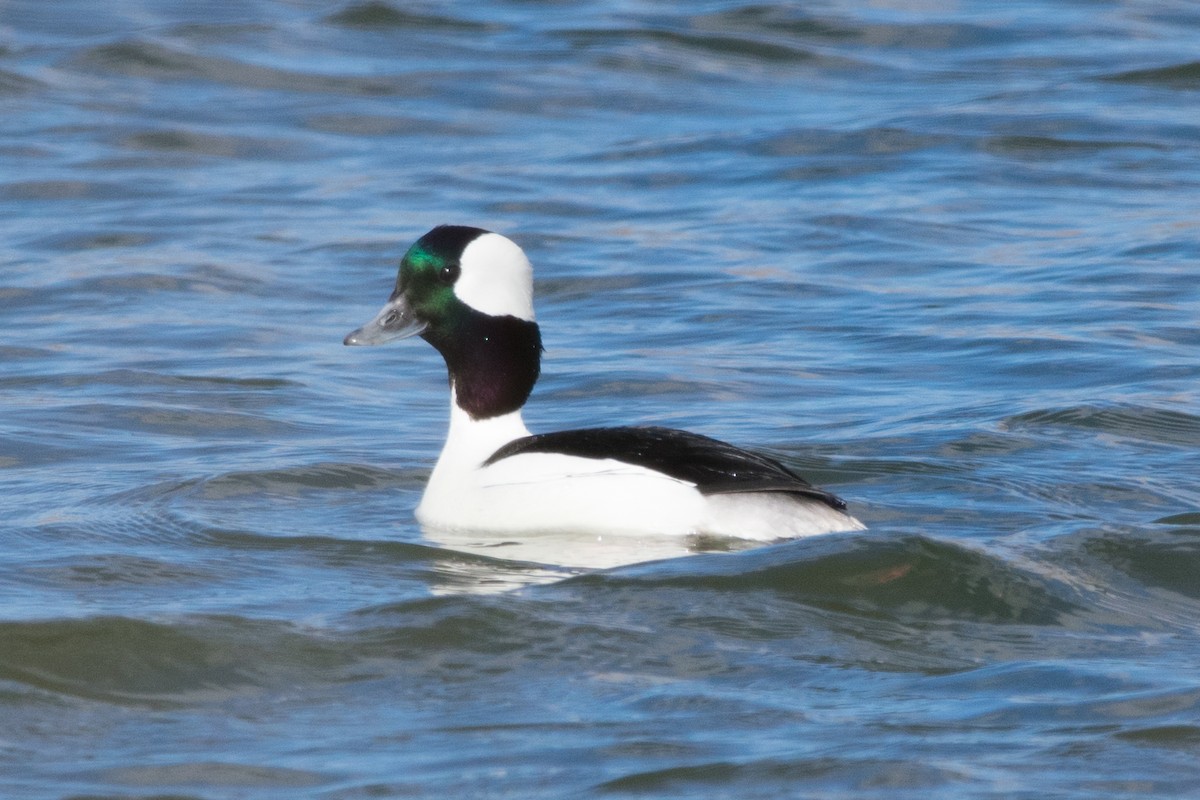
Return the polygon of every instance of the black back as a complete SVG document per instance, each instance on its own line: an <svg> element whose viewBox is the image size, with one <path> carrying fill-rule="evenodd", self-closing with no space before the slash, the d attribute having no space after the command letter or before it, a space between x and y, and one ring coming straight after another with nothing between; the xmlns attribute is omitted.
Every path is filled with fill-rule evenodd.
<svg viewBox="0 0 1200 800"><path fill-rule="evenodd" d="M702 435L660 427L609 427L561 431L524 437L504 445L484 462L485 466L522 453L553 453L595 459L611 458L660 472L677 479L693 483L702 494L750 492L782 492L796 494L819 501L837 510L844 510L847 504L835 495L815 487L777 461Z"/></svg>

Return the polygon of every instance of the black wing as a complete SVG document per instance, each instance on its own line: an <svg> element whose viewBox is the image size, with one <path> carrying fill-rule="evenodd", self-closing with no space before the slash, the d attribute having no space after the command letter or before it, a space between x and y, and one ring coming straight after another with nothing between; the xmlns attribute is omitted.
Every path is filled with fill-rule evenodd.
<svg viewBox="0 0 1200 800"><path fill-rule="evenodd" d="M748 492L782 492L798 494L821 502L837 510L845 510L846 504L840 498L814 486L777 461L702 435L660 427L610 427L564 431L533 435L515 440L501 447L484 462L485 466L522 453L553 453L588 458L621 460L692 483L704 494Z"/></svg>

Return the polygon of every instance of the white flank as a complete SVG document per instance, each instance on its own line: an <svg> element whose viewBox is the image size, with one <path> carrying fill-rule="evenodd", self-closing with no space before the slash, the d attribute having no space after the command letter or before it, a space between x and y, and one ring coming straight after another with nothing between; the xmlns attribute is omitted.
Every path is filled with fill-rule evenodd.
<svg viewBox="0 0 1200 800"><path fill-rule="evenodd" d="M796 538L825 533L865 530L866 526L858 520L819 501L781 492L716 494L708 496L705 517L700 526L704 533L762 541L768 541L783 538Z"/></svg>

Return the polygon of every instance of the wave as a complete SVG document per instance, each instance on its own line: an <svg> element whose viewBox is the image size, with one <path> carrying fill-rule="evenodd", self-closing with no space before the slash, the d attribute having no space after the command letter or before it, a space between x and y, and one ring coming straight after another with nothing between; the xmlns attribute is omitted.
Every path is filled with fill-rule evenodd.
<svg viewBox="0 0 1200 800"><path fill-rule="evenodd" d="M83 52L74 60L83 70L118 74L143 79L186 81L204 80L216 83L255 89L371 96L411 96L414 92L412 82L399 76L382 76L330 75L261 65L226 57L199 53L179 44L134 38L97 46Z"/></svg>
<svg viewBox="0 0 1200 800"><path fill-rule="evenodd" d="M1173 65L1117 72L1103 77L1109 82L1141 84L1177 89L1200 89L1200 60Z"/></svg>
<svg viewBox="0 0 1200 800"><path fill-rule="evenodd" d="M768 591L814 607L873 616L885 616L908 621L967 619L982 623L1052 625L1079 608L1070 587L983 551L914 534L896 537L856 535L820 537L742 553L734 557L715 555L642 566L576 578L577 582L619 585L624 583L718 591Z"/></svg>
<svg viewBox="0 0 1200 800"><path fill-rule="evenodd" d="M1063 408L1034 410L1008 417L1001 425L1010 430L1039 430L1052 432L1056 429L1072 429L1098 432L1130 439L1190 447L1200 446L1200 417L1180 410L1130 404L1113 404L1109 405L1080 405Z"/></svg>
<svg viewBox="0 0 1200 800"><path fill-rule="evenodd" d="M38 691L117 703L177 703L226 699L232 694L268 685L277 685L288 676L338 663L337 649L315 647L313 639L276 623L233 618L163 622L108 616L92 618L0 623L0 677Z"/></svg>
<svg viewBox="0 0 1200 800"><path fill-rule="evenodd" d="M707 554L571 576L569 572L407 543L341 540L330 537L265 537L237 531L208 531L197 544L254 559L311 555L333 570L330 578L313 575L308 591L336 591L339 584L347 597L304 623L231 614L186 615L124 613L0 623L0 678L36 696L51 694L138 705L219 703L238 695L384 678L446 687L467 678L532 669L569 674L581 669L594 676L653 672L669 662L671 674L718 675L741 669L736 652L753 652L755 661L834 663L870 670L947 674L969 673L983 666L1092 657L1126 646L1130 635L1195 635L1199 594L1193 577L1200 568L1200 529L1166 527L1145 533L1104 531L1068 538L1035 560L917 535L833 535L729 554ZM389 591L357 591L362 582L378 583L385 573L393 576L395 600L350 607L347 600L386 596ZM179 568L157 563L142 564L146 581L170 580ZM239 581L263 579L261 569L241 570ZM229 592L228 581L217 580L212 589Z"/></svg>

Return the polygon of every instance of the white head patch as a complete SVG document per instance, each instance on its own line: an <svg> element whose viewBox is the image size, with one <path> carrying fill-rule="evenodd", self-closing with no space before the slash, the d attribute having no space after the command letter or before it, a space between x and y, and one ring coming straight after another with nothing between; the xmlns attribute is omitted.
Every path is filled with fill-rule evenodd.
<svg viewBox="0 0 1200 800"><path fill-rule="evenodd" d="M532 273L532 265L520 247L504 236L488 232L470 242L460 256L461 272L454 286L455 295L469 306L483 313L494 316L510 315L528 321L534 321Z"/></svg>

